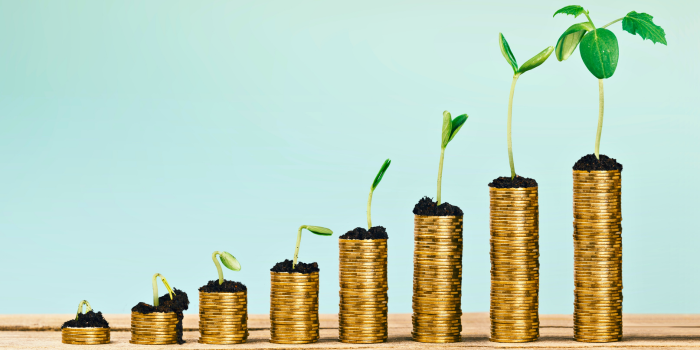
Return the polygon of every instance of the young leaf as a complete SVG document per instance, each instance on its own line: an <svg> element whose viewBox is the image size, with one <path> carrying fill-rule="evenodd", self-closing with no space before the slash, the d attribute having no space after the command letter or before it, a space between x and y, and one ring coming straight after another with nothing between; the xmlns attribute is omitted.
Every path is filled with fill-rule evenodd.
<svg viewBox="0 0 700 350"><path fill-rule="evenodd" d="M442 137L441 148L445 148L449 142L451 133L452 131L452 121L451 114L447 111L443 111L443 116Z"/></svg>
<svg viewBox="0 0 700 350"><path fill-rule="evenodd" d="M556 44L555 51L558 61L562 61L568 59L578 45L585 34L589 31L596 30L589 22L582 22L571 26L561 35Z"/></svg>
<svg viewBox="0 0 700 350"><path fill-rule="evenodd" d="M580 51L583 62L591 73L598 79L605 79L610 77L614 74L618 62L619 52L618 42L613 32L603 28L599 28L585 35L581 43Z"/></svg>
<svg viewBox="0 0 700 350"><path fill-rule="evenodd" d="M461 128L466 121L468 117L468 114L464 114L457 117L452 120L452 128L450 136L450 137L448 141L450 143L457 133Z"/></svg>
<svg viewBox="0 0 700 350"><path fill-rule="evenodd" d="M645 13L637 13L636 11L632 11L625 16L622 21L622 29L632 34L638 34L644 39L648 39L655 43L661 43L667 46L667 42L665 36L665 32L661 27L654 24L653 21L653 16Z"/></svg>
<svg viewBox="0 0 700 350"><path fill-rule="evenodd" d="M306 229L315 234L324 236L328 236L332 235L333 231L327 228L315 226L306 226Z"/></svg>
<svg viewBox="0 0 700 350"><path fill-rule="evenodd" d="M586 12L584 8L578 5L572 5L561 8L554 13L553 17L559 14L573 15L575 18L582 14L585 14Z"/></svg>
<svg viewBox="0 0 700 350"><path fill-rule="evenodd" d="M372 186L372 190L374 190L378 185L382 179L384 175L384 174L390 165L392 160L388 159L386 159L375 178Z"/></svg>
<svg viewBox="0 0 700 350"><path fill-rule="evenodd" d="M515 74L516 73L517 73L518 66L515 58L505 38L502 33L499 33L499 44L502 54L506 60L511 66Z"/></svg>
<svg viewBox="0 0 700 350"><path fill-rule="evenodd" d="M531 70L539 66L545 62L554 50L555 49L551 45L527 61L519 68L518 73L523 73L527 71Z"/></svg>
<svg viewBox="0 0 700 350"><path fill-rule="evenodd" d="M227 267L229 269L235 271L239 271L241 270L241 266L240 264L234 256L227 252L220 252L219 257L223 265Z"/></svg>

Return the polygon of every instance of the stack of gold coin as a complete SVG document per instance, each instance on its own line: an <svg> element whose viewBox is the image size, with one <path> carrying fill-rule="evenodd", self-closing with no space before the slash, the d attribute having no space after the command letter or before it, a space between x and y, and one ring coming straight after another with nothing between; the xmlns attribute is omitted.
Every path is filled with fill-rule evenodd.
<svg viewBox="0 0 700 350"><path fill-rule="evenodd" d="M110 342L110 328L79 328L62 328L62 343L66 344L83 345L89 345L106 344Z"/></svg>
<svg viewBox="0 0 700 350"><path fill-rule="evenodd" d="M575 290L574 329L574 340L586 342L609 342L622 340L622 276L621 171L614 171L573 171L574 185L574 252L575 256L574 273Z"/></svg>
<svg viewBox="0 0 700 350"><path fill-rule="evenodd" d="M303 344L316 342L319 338L319 319L318 308L319 272L304 273L271 272L271 300L270 305L271 337L270 342L285 344Z"/></svg>
<svg viewBox="0 0 700 350"><path fill-rule="evenodd" d="M387 329L388 295L387 272L387 239L360 240L339 239L340 249L340 275L339 338L341 342L350 343L374 343L385 342L388 336Z"/></svg>
<svg viewBox="0 0 700 350"><path fill-rule="evenodd" d="M462 253L463 243L462 230L463 216L428 216L414 215L414 267L412 333L413 341L438 343L457 342L461 341L461 299Z"/></svg>
<svg viewBox="0 0 700 350"><path fill-rule="evenodd" d="M490 308L491 328L490 340L496 342L527 342L537 340L539 335L538 299L539 281L538 187L518 188L498 188L490 187L490 227L491 237L490 241L491 275L491 304Z"/></svg>
<svg viewBox="0 0 700 350"><path fill-rule="evenodd" d="M144 314L137 312L132 312L131 317L131 338L129 342L133 344L152 345L176 344L178 341L177 328L178 320L175 312L161 313L156 313Z"/></svg>
<svg viewBox="0 0 700 350"><path fill-rule="evenodd" d="M236 293L220 292L211 293L205 292L199 292L199 325L200 337L199 342L209 344L230 344L245 343L249 334L247 328L247 291L234 292Z"/></svg>

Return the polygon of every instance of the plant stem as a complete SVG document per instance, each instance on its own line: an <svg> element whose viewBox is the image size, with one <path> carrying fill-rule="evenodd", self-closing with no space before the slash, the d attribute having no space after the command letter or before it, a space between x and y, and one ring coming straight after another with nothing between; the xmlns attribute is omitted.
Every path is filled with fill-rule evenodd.
<svg viewBox="0 0 700 350"><path fill-rule="evenodd" d="M441 185L443 166L445 147L441 148L441 152L439 165L439 169L437 185L437 205L439 206L441 203Z"/></svg>
<svg viewBox="0 0 700 350"><path fill-rule="evenodd" d="M513 77L509 98L508 112L507 127L507 140L509 160L510 167L511 173L511 181L515 178L516 174L514 164L512 148L511 128L512 126L512 111L514 92L515 87L518 79L521 73L516 73Z"/></svg>
<svg viewBox="0 0 700 350"><path fill-rule="evenodd" d="M306 225L302 225L299 229L297 239L295 252L293 262L293 268L291 269L294 269L297 263L300 244L301 239L302 235L302 231L305 227L306 229Z"/></svg>
<svg viewBox="0 0 700 350"><path fill-rule="evenodd" d="M602 130L603 123L604 107L604 96L603 79L599 79L599 114L597 132L596 136L595 149L595 154L597 159L599 160L599 149Z"/></svg>
<svg viewBox="0 0 700 350"><path fill-rule="evenodd" d="M592 26L595 27L595 26L590 17L588 13L588 11L585 11L584 13Z"/></svg>
<svg viewBox="0 0 700 350"><path fill-rule="evenodd" d="M219 279L219 284L222 285L223 283L223 272L219 262L216 258L216 255L220 255L220 252L218 251L214 251L212 255L212 259L214 262L217 268Z"/></svg>
<svg viewBox="0 0 700 350"><path fill-rule="evenodd" d="M624 19L624 17L622 18L620 18L613 21L603 26L602 28L606 28L611 25Z"/></svg>
<svg viewBox="0 0 700 350"><path fill-rule="evenodd" d="M369 194L369 197L367 207L367 214L368 230L372 228L371 215L371 204L373 192L374 189L372 188Z"/></svg>
<svg viewBox="0 0 700 350"><path fill-rule="evenodd" d="M82 313L83 305L86 305L86 313L92 311L92 309L88 301L86 300L84 300L80 302L79 305L75 320L77 321L80 314Z"/></svg>
<svg viewBox="0 0 700 350"><path fill-rule="evenodd" d="M162 281L169 293L171 300L173 299L173 295L174 293L169 285L167 281L160 273L155 273L152 279L153 293L154 300L153 305L154 307L158 307L159 305L158 290L157 281L157 277L161 277Z"/></svg>

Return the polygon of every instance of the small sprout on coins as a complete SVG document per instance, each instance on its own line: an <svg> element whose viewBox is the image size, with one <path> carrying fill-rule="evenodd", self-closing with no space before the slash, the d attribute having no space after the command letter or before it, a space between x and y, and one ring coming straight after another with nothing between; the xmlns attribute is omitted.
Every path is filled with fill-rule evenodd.
<svg viewBox="0 0 700 350"><path fill-rule="evenodd" d="M159 304L158 288L157 281L157 277L160 277L164 285L168 291L170 296L171 301L173 299L173 295L175 294L170 286L164 276L163 276L159 273L155 273L157 274L154 274L152 279L153 293L153 301L154 299L153 306L158 308Z"/></svg>
<svg viewBox="0 0 700 350"><path fill-rule="evenodd" d="M221 266L216 258L218 254L222 264L232 271L241 271L241 265L234 256L227 252L223 251L215 251L212 255L212 259L216 266L218 272L219 284L222 285L224 281L223 272Z"/></svg>
<svg viewBox="0 0 700 350"><path fill-rule="evenodd" d="M367 208L367 212L368 230L372 228L371 215L371 205L373 192L381 181L386 171L391 163L391 159L386 159L375 178L372 185L370 190Z"/></svg>
<svg viewBox="0 0 700 350"><path fill-rule="evenodd" d="M82 300L79 304L79 305L75 320L77 321L79 317L79 315L83 313L82 310L83 310L83 306L84 304L86 308L85 313L92 311L92 309L88 301L86 300Z"/></svg>
<svg viewBox="0 0 700 350"><path fill-rule="evenodd" d="M315 234L323 236L331 236L333 231L327 228L316 226L303 225L299 227L297 239L295 252L293 260L293 264L292 269L294 269L297 263L299 250L302 234L302 229L306 229Z"/></svg>
<svg viewBox="0 0 700 350"><path fill-rule="evenodd" d="M437 205L441 205L441 185L443 165L444 155L445 149L456 135L468 118L468 114L463 114L453 119L448 111L443 111L443 118L442 135L441 146L441 151L437 184Z"/></svg>

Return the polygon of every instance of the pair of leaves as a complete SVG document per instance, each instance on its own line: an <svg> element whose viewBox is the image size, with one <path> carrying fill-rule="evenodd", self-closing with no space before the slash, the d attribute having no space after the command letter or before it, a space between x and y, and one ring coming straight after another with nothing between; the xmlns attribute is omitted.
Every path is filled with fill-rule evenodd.
<svg viewBox="0 0 700 350"><path fill-rule="evenodd" d="M448 111L444 111L443 114L442 140L441 147L444 148L449 144L467 120L468 116L467 114L464 114L452 119L451 115Z"/></svg>
<svg viewBox="0 0 700 350"><path fill-rule="evenodd" d="M522 74L539 66L545 62L554 50L551 46L542 51L524 63L522 66L518 67L516 60L505 38L502 33L499 33L499 45L502 53L507 62L509 63L513 70L515 74Z"/></svg>
<svg viewBox="0 0 700 350"><path fill-rule="evenodd" d="M333 231L327 228L317 226L313 226L305 225L302 227L304 228L315 234L325 236L331 236L333 232Z"/></svg>
<svg viewBox="0 0 700 350"><path fill-rule="evenodd" d="M237 259L231 254L227 252L223 251L218 253L219 257L219 258L223 265L227 267L229 269L233 271L239 271L241 270L241 266Z"/></svg>
<svg viewBox="0 0 700 350"><path fill-rule="evenodd" d="M386 159L375 178L373 182L372 188L372 192L376 188L382 179L384 175L384 174L390 165L392 160L388 159Z"/></svg>

